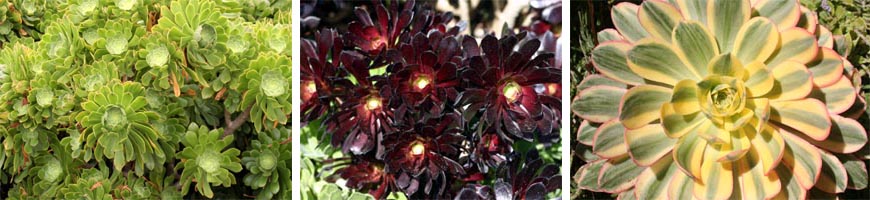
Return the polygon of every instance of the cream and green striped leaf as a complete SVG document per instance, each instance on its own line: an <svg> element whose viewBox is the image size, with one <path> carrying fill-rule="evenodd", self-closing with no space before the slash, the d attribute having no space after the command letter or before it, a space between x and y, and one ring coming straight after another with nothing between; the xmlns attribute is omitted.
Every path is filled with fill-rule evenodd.
<svg viewBox="0 0 870 200"><path fill-rule="evenodd" d="M775 169L775 173L779 176L781 185L781 191L772 199L806 199L807 195L807 191L800 185L799 181L796 176L791 169L784 165L780 165Z"/></svg>
<svg viewBox="0 0 870 200"><path fill-rule="evenodd" d="M761 17L755 17L743 25L738 32L736 38L734 50L737 57L742 63L761 62L765 61L777 48L779 37L779 33L774 24L769 19Z"/></svg>
<svg viewBox="0 0 870 200"><path fill-rule="evenodd" d="M673 153L673 159L680 169L689 176L700 180L701 176L701 165L703 161L704 152L707 147L707 141L699 137L697 133L689 133L679 139L674 148Z"/></svg>
<svg viewBox="0 0 870 200"><path fill-rule="evenodd" d="M634 186L637 176L643 171L644 167L641 167L636 164L627 156L611 159L604 163L601 168L601 171L598 182L601 190L611 193L616 193L624 191Z"/></svg>
<svg viewBox="0 0 870 200"><path fill-rule="evenodd" d="M594 137L597 127L591 125L588 120L583 120L579 126L578 129L577 137L577 141L583 144L592 146Z"/></svg>
<svg viewBox="0 0 870 200"><path fill-rule="evenodd" d="M748 126L739 129L730 131L730 144L726 145L723 145L727 151L724 151L722 155L716 160L721 161L725 161L729 162L734 161L740 159L750 150L751 146L750 140L748 136L749 134L753 134L755 130Z"/></svg>
<svg viewBox="0 0 870 200"><path fill-rule="evenodd" d="M728 76L742 79L745 72L741 62L737 58L737 57L730 53L726 53L715 56L710 62L707 67L709 73L715 75Z"/></svg>
<svg viewBox="0 0 870 200"><path fill-rule="evenodd" d="M659 119L660 115L659 111L662 104L670 100L671 92L669 89L657 86L647 85L642 85L631 88L622 98L620 107L619 119L627 129L634 129L639 128L652 122Z"/></svg>
<svg viewBox="0 0 870 200"><path fill-rule="evenodd" d="M673 94L669 103L673 104L672 109L678 114L682 115L686 115L694 113L700 111L700 107L699 98L700 92L696 82L691 80L682 80L675 85L673 89Z"/></svg>
<svg viewBox="0 0 870 200"><path fill-rule="evenodd" d="M627 63L627 54L631 47L629 43L622 41L611 41L607 42L603 42L596 47L591 53L592 60L593 64L597 71L609 78L631 85L639 85L644 83L643 78L632 72Z"/></svg>
<svg viewBox="0 0 870 200"><path fill-rule="evenodd" d="M818 24L818 18L816 14L809 9L805 7L801 6L800 9L801 15L799 19L798 23L796 26L807 30L812 33L816 32L816 28Z"/></svg>
<svg viewBox="0 0 870 200"><path fill-rule="evenodd" d="M731 196L734 180L731 162L720 162L715 159L704 159L701 166L701 176L700 181L694 181L694 197L700 199L705 199L722 200L727 199ZM721 153L712 146L705 149L704 157L713 158L717 158Z"/></svg>
<svg viewBox="0 0 870 200"><path fill-rule="evenodd" d="M724 130L729 131L736 131L742 128L751 120L756 116L752 109L744 108L744 109L737 113L729 117L730 119L724 121L724 125L723 123ZM751 127L746 127L749 128Z"/></svg>
<svg viewBox="0 0 870 200"><path fill-rule="evenodd" d="M612 19L614 25L625 38L633 42L644 38L649 37L649 33L642 27L640 23L637 15L639 6L627 2L623 2L618 4L612 8L611 13Z"/></svg>
<svg viewBox="0 0 870 200"><path fill-rule="evenodd" d="M618 194L616 199L619 200L637 200L635 193L636 189L636 188L633 187L626 191L624 191Z"/></svg>
<svg viewBox="0 0 870 200"><path fill-rule="evenodd" d="M762 62L756 62L758 61L749 63L744 66L746 76L743 80L749 93L751 97L757 97L762 96L766 94L774 87L775 83L775 79L773 75Z"/></svg>
<svg viewBox="0 0 870 200"><path fill-rule="evenodd" d="M677 139L670 138L665 134L661 125L662 124L651 124L640 128L627 130L625 132L625 139L629 149L629 153L634 161L641 166L649 166L672 150Z"/></svg>
<svg viewBox="0 0 870 200"><path fill-rule="evenodd" d="M741 159L735 162L734 171L738 172L738 177L740 186L740 190L742 193L742 199L769 199L780 193L781 185L779 178L776 173L766 173L758 151L752 150L746 155L747 159Z"/></svg>
<svg viewBox="0 0 870 200"><path fill-rule="evenodd" d="M776 66L785 61L794 61L802 64L806 64L814 59L818 51L818 46L813 35L805 30L798 28L791 28L781 32L780 35L779 51L777 51L765 62L769 66Z"/></svg>
<svg viewBox="0 0 870 200"><path fill-rule="evenodd" d="M802 64L791 61L787 61L775 67L771 71L775 80L773 88L764 97L770 98L772 100L777 101L803 99L812 91L813 85L811 74Z"/></svg>
<svg viewBox="0 0 870 200"><path fill-rule="evenodd" d="M677 9L669 3L660 1L646 1L641 4L641 6L638 12L638 18L641 25L651 36L661 40L670 42L672 32L679 22L683 20L683 17Z"/></svg>
<svg viewBox="0 0 870 200"><path fill-rule="evenodd" d="M689 20L693 20L698 21L706 25L707 21L707 17L706 8L709 0L674 0L673 3L675 3L681 12L683 16Z"/></svg>
<svg viewBox="0 0 870 200"><path fill-rule="evenodd" d="M602 191L598 183L599 183L600 172L602 167L607 161L602 159L597 161L591 162L587 164L580 168L575 176L575 182L578 183L578 187L588 190L595 191Z"/></svg>
<svg viewBox="0 0 870 200"><path fill-rule="evenodd" d="M781 135L777 130L770 126L765 125L756 133L749 136L753 151L757 152L757 157L760 161L763 167L762 170L765 174L771 173L775 167L779 165L782 159L785 147L785 143Z"/></svg>
<svg viewBox="0 0 870 200"><path fill-rule="evenodd" d="M841 57L838 53L833 50L829 48L823 47L819 52L815 61L807 64L807 68L809 69L813 76L813 80L815 84L819 87L826 87L838 81L843 74L843 63Z"/></svg>
<svg viewBox="0 0 870 200"><path fill-rule="evenodd" d="M624 39L621 34L617 31L616 30L611 28L607 28L597 33L597 38L599 43L601 43L609 41L613 41L624 40Z"/></svg>
<svg viewBox="0 0 870 200"><path fill-rule="evenodd" d="M788 168L803 190L807 190L813 187L817 180L821 170L822 160L821 156L817 148L796 136L793 135L782 129L780 129L780 133L783 133L783 137L786 144L785 151L783 155L782 162Z"/></svg>
<svg viewBox="0 0 870 200"><path fill-rule="evenodd" d="M605 86L594 86L583 90L578 93L579 98L572 103L572 110L582 118L590 121L600 123L608 121L615 118L619 115L619 102L612 101L615 99L619 99L626 93L626 89L609 86Z"/></svg>
<svg viewBox="0 0 870 200"><path fill-rule="evenodd" d="M797 24L800 17L800 12L799 8L800 6L797 1L771 0L755 0L754 7L758 14L771 20L776 23L780 30L784 30L793 27Z"/></svg>
<svg viewBox="0 0 870 200"><path fill-rule="evenodd" d="M847 188L857 190L862 190L867 188L868 182L868 173L865 162L852 155L836 154L838 158L843 164L844 168L845 168L849 178L848 181Z"/></svg>
<svg viewBox="0 0 870 200"><path fill-rule="evenodd" d="M667 136L673 138L679 138L693 130L704 121L707 119L701 112L696 112L689 114L684 115L676 113L678 112L675 109L675 104L669 103L664 103L661 108L661 118L664 130Z"/></svg>
<svg viewBox="0 0 870 200"><path fill-rule="evenodd" d="M698 126L695 132L697 133L699 137L705 140L711 144L724 144L730 141L729 137L730 133L714 124L715 123L712 119L704 122Z"/></svg>
<svg viewBox="0 0 870 200"><path fill-rule="evenodd" d="M736 36L741 26L750 19L751 13L750 3L746 0L711 0L706 7L707 13L708 25L718 41L720 52L724 53L728 52L732 52Z"/></svg>
<svg viewBox="0 0 870 200"><path fill-rule="evenodd" d="M685 63L670 44L665 43L652 39L645 39L640 41L627 53L628 57L628 66L634 73L646 79L671 85L675 85L678 81L686 79L699 80L701 78L696 71Z"/></svg>
<svg viewBox="0 0 870 200"><path fill-rule="evenodd" d="M672 159L662 159L645 169L637 178L636 191L635 193L638 199L667 199L668 187L676 173L682 173L674 163Z"/></svg>
<svg viewBox="0 0 870 200"><path fill-rule="evenodd" d="M692 199L693 197L694 186L692 178L687 176L685 173L675 173L667 189L667 193L668 199Z"/></svg>
<svg viewBox="0 0 870 200"><path fill-rule="evenodd" d="M707 28L699 22L695 21L690 21L686 22L680 22L673 31L672 40L677 51L687 62L687 64L701 76L708 74L707 69L707 65L713 57L719 54L718 45L715 39Z"/></svg>
<svg viewBox="0 0 870 200"><path fill-rule="evenodd" d="M849 79L844 76L840 76L841 78L835 83L825 87L815 89L810 95L811 97L822 100L825 104L829 112L833 114L840 114L848 110L855 102L857 98L857 94L854 87Z"/></svg>
<svg viewBox="0 0 870 200"><path fill-rule="evenodd" d="M752 108L755 116L755 121L750 121L756 130L761 130L763 125L766 125L769 119L770 113L770 101L765 98L757 98L755 99L750 99L746 101L747 105L747 108Z"/></svg>
<svg viewBox="0 0 870 200"><path fill-rule="evenodd" d="M829 48L833 48L834 44L833 34L830 30L823 26L820 26L818 31L815 32L816 37L818 38L817 41L818 45L821 47Z"/></svg>
<svg viewBox="0 0 870 200"><path fill-rule="evenodd" d="M593 148L593 152L603 158L612 158L624 155L627 153L627 147L624 135L625 128L623 127L621 123L616 120L611 120L601 125L595 133Z"/></svg>
<svg viewBox="0 0 870 200"><path fill-rule="evenodd" d="M824 141L807 140L809 141L817 146L829 151L839 153L847 153L845 154L853 153L859 150L867 144L868 138L864 128L859 122L853 119L842 117L838 115L831 115L831 121L833 124L831 128L830 134Z"/></svg>
<svg viewBox="0 0 870 200"><path fill-rule="evenodd" d="M594 86L610 86L620 88L628 88L627 84L608 78L599 74L591 74L593 75L586 76L576 88L575 87L576 91L581 91L587 88Z"/></svg>
<svg viewBox="0 0 870 200"><path fill-rule="evenodd" d="M828 137L831 127L831 119L824 104L816 99L801 99L803 100L787 101L771 102L771 115L770 120L774 121L792 128L817 141L821 141Z"/></svg>
<svg viewBox="0 0 870 200"><path fill-rule="evenodd" d="M847 186L848 180L847 172L845 168L839 159L834 155L823 150L819 150L823 162L820 174L815 186L819 190L829 193L840 193L844 192Z"/></svg>

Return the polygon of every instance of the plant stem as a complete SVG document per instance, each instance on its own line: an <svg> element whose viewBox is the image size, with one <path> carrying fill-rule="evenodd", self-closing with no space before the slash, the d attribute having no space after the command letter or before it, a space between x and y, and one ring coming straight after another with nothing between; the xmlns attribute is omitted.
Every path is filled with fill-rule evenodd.
<svg viewBox="0 0 870 200"><path fill-rule="evenodd" d="M227 111L224 112L224 116L225 122L227 127L224 129L224 133L222 136L222 138L227 136L233 133L237 129L249 118L251 110L254 106L252 105L248 107L239 115L235 117L237 118L231 120L231 115L232 114Z"/></svg>

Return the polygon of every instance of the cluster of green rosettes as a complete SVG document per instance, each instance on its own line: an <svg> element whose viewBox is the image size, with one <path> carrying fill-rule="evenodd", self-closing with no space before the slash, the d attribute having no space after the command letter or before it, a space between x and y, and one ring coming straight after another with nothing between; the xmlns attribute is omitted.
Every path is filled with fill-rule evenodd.
<svg viewBox="0 0 870 200"><path fill-rule="evenodd" d="M843 192L846 188L857 189L867 187L866 170L855 153L867 143L866 129L855 119L864 114L865 106L852 81L855 70L843 56L848 54L849 44L817 23L816 15L794 1L736 1L724 0L702 1L677 0L668 2L646 1L639 5L628 3L617 4L611 12L616 30L608 29L598 33L599 44L592 52L592 64L601 75L588 76L579 86L579 93L572 107L573 112L585 120L581 126L580 142L592 146L593 157L577 173L576 179L584 189L620 194L623 198L657 199L662 198L687 199L761 199L776 198L803 199L809 196L824 197Z"/></svg>
<svg viewBox="0 0 870 200"><path fill-rule="evenodd" d="M0 198L21 199L171 199L212 197L219 195L231 197L257 196L261 199L288 198L290 185L289 165L280 160L289 158L289 134L285 134L289 126L291 84L290 47L290 0L268 1L250 0L228 1L193 0L86 0L52 1L0 0L0 152ZM233 138L258 136L267 134L269 139L233 141ZM242 166L242 157L262 158L255 164ZM261 177L245 184L236 184L236 177ZM233 187L229 191L211 191L211 186Z"/></svg>

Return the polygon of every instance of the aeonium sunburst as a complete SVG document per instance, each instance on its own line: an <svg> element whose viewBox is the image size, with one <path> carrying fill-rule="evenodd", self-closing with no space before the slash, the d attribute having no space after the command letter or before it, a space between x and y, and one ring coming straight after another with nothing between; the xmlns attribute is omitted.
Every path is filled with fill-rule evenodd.
<svg viewBox="0 0 870 200"><path fill-rule="evenodd" d="M660 1L646 1L640 5L621 3L615 6L611 13L617 30L609 29L599 33L600 44L591 52L594 67L605 77L596 77L584 81L573 108L576 114L598 126L592 144L594 153L602 158L581 168L580 179L595 174L596 184L581 185L586 189L616 193L626 192L639 198L675 198L724 199L728 198L763 199L776 197L805 198L808 191L832 194L843 192L849 186L847 174L868 172L862 168L845 168L843 162L868 142L864 127L855 120L840 115L852 107L858 96L849 78L852 72L844 70L845 59L827 42L821 44L807 22L812 15L802 12L797 1L741 1L717 0L706 2L678 0L671 3ZM610 173L617 170L626 170L621 173Z"/></svg>

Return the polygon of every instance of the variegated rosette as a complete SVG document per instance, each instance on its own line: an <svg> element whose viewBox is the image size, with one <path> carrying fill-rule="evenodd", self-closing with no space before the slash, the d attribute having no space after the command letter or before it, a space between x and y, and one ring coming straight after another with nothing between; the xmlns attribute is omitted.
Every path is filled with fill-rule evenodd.
<svg viewBox="0 0 870 200"><path fill-rule="evenodd" d="M853 83L853 68L843 56L847 48L825 28L818 25L815 14L794 1L778 0L676 0L666 1L650 0L640 4L620 3L613 7L611 14L615 28L598 32L599 44L592 52L592 62L599 75L586 77L572 106L574 113L586 121L580 128L580 142L591 146L595 157L578 171L577 181L583 189L620 194L621 198L660 199L733 199L806 198L808 194L828 196L851 189L866 187L866 166L852 154L867 144L867 130L855 119L863 113L864 104Z"/></svg>

